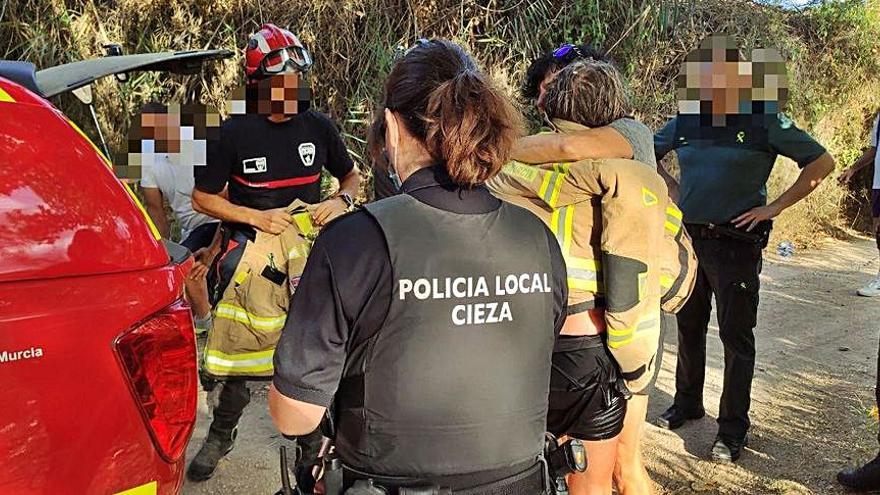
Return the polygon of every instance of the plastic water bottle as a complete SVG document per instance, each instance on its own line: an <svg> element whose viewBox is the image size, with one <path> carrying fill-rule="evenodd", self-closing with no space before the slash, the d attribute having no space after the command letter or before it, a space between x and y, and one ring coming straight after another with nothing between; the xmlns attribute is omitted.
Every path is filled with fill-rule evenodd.
<svg viewBox="0 0 880 495"><path fill-rule="evenodd" d="M793 244L789 241L785 241L778 244L777 249L777 254L781 257L786 258L791 257L794 253L795 249Z"/></svg>

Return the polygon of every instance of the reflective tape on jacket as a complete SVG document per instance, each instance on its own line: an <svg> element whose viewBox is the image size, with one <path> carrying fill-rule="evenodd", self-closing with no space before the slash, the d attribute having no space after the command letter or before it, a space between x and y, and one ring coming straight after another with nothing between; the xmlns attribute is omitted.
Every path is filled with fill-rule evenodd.
<svg viewBox="0 0 880 495"><path fill-rule="evenodd" d="M683 215L681 211L675 205L669 205L666 209L666 220L664 224L665 228L670 231L673 235L677 235L681 228Z"/></svg>
<svg viewBox="0 0 880 495"><path fill-rule="evenodd" d="M568 163L553 164L554 172L546 174L543 179L542 184L539 190L539 195L551 208L555 206L569 167Z"/></svg>
<svg viewBox="0 0 880 495"><path fill-rule="evenodd" d="M307 258L310 250L310 246L306 243L302 243L290 249L287 254L288 259L292 260L299 258Z"/></svg>
<svg viewBox="0 0 880 495"><path fill-rule="evenodd" d="M553 211L551 215L551 228L558 242L567 266L569 288L596 293L600 292L601 286L600 266L595 259L575 257L571 253L571 249L573 234L573 224L575 207L571 205Z"/></svg>
<svg viewBox="0 0 880 495"><path fill-rule="evenodd" d="M273 364L274 348L269 350L257 352L237 354L233 355L210 349L206 350L205 355L205 368L212 373L217 374L224 374L230 372L273 372Z"/></svg>
<svg viewBox="0 0 880 495"><path fill-rule="evenodd" d="M608 328L608 346L611 348L618 348L627 344L633 340L638 333L655 329L659 331L660 323L660 316L655 314L640 320L633 326L625 329L618 329Z"/></svg>
<svg viewBox="0 0 880 495"><path fill-rule="evenodd" d="M222 302L218 304L215 310L215 317L227 319L242 323L253 329L267 332L281 330L285 323L287 316L286 314L275 316L259 316L252 313L239 306L229 303Z"/></svg>

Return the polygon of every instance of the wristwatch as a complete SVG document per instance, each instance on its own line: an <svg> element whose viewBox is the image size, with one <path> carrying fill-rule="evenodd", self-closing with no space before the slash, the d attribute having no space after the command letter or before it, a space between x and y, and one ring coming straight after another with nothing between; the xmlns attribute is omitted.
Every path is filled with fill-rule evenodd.
<svg viewBox="0 0 880 495"><path fill-rule="evenodd" d="M342 192L337 195L338 198L342 199L346 206L346 208L352 208L354 205L354 200L351 195L345 192Z"/></svg>

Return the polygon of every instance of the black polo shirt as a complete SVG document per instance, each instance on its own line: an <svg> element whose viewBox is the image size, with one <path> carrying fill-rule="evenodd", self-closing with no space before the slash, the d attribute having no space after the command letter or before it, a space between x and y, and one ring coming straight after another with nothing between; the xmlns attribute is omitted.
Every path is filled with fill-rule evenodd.
<svg viewBox="0 0 880 495"><path fill-rule="evenodd" d="M387 315L392 295L392 265L382 230L374 218L364 211L358 211L342 217L327 225L316 240L291 303L290 314L276 349L274 384L283 395L297 400L327 407L331 403L342 375L347 355L361 351L351 343L364 343L380 329ZM502 203L485 188L463 189L452 186L444 167L432 167L417 171L404 182L401 191L433 207L460 214L481 214L497 210ZM554 296L558 317L555 323L557 334L564 322L567 299L567 279L566 268L558 244L549 229L545 229L552 258ZM493 249L504 249L504 246L487 246L486 254Z"/></svg>
<svg viewBox="0 0 880 495"><path fill-rule="evenodd" d="M354 165L334 123L326 116L314 110L309 110L280 123L269 121L265 115L249 114L232 116L221 125L219 138L208 142L206 167L195 167L195 187L205 193L218 194L228 183L230 203L260 210L285 207L296 199L309 203L320 202L322 169L326 169L334 176L341 179L353 169Z"/></svg>

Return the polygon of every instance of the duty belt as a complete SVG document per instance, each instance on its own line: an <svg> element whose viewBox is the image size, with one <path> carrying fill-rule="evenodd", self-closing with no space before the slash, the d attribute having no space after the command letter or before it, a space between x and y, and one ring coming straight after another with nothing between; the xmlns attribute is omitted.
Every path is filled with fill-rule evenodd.
<svg viewBox="0 0 880 495"><path fill-rule="evenodd" d="M496 481L462 489L453 489L417 479L402 477L393 477L369 474L346 466L342 466L343 476L343 484L347 489L342 493L389 495L535 495L546 493L545 466L544 462L538 462L518 473ZM479 473L474 475L455 476L456 484L467 485L468 477L475 478L486 473Z"/></svg>
<svg viewBox="0 0 880 495"><path fill-rule="evenodd" d="M706 224L688 223L685 224L687 231L693 239L728 240L758 245L762 247L766 247L773 224L769 219L758 223L751 231L735 227L732 223L722 224L714 224L710 223Z"/></svg>

